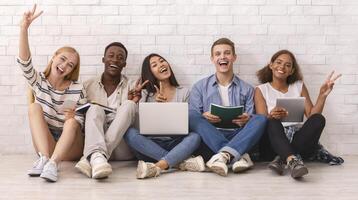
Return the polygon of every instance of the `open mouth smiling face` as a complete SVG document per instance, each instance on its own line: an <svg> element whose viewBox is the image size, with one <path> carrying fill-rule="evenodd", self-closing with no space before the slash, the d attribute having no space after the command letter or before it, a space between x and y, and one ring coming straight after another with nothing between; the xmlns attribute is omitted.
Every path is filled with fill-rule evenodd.
<svg viewBox="0 0 358 200"><path fill-rule="evenodd" d="M171 75L171 70L169 65L167 61L162 58L157 56L152 56L154 57L150 58L150 68L152 72L156 79L160 80L164 80L169 78Z"/></svg>
<svg viewBox="0 0 358 200"><path fill-rule="evenodd" d="M277 78L281 78L285 79L292 74L293 74L294 71L292 62L290 56L286 54L282 54L272 63L270 63L270 67L273 73L273 76L276 76Z"/></svg>
<svg viewBox="0 0 358 200"><path fill-rule="evenodd" d="M120 69L120 67L114 64L111 64L110 67L116 69Z"/></svg>
<svg viewBox="0 0 358 200"><path fill-rule="evenodd" d="M222 60L217 63L222 67L227 67L229 63L229 62L225 60Z"/></svg>
<svg viewBox="0 0 358 200"><path fill-rule="evenodd" d="M215 65L216 69L217 72L222 73L228 73L233 71L233 63L235 62L236 58L236 56L233 51L231 46L226 44L220 44L213 47L212 52L211 60L214 65Z"/></svg>
<svg viewBox="0 0 358 200"><path fill-rule="evenodd" d="M114 77L120 77L121 73L123 68L126 67L126 53L124 49L118 46L110 46L105 53L103 59L102 57L102 62L103 62L105 66L105 70L104 72L108 75Z"/></svg>
<svg viewBox="0 0 358 200"><path fill-rule="evenodd" d="M168 68L166 67L161 67L159 70L160 73L164 73L168 71Z"/></svg>
<svg viewBox="0 0 358 200"><path fill-rule="evenodd" d="M112 75L113 76L119 76L121 74L123 67L118 66L120 65L114 64L108 64L107 66L106 64L105 71L106 72Z"/></svg>
<svg viewBox="0 0 358 200"><path fill-rule="evenodd" d="M72 68L63 67L62 65L58 65L54 68L57 70L55 70L57 75L61 77L64 77L70 73L71 73L72 69Z"/></svg>
<svg viewBox="0 0 358 200"><path fill-rule="evenodd" d="M66 76L72 72L75 67L77 62L77 58L74 54L67 52L63 52L53 57L52 62L52 64L51 69L52 67L51 74L53 74L55 76L62 77L62 78Z"/></svg>
<svg viewBox="0 0 358 200"><path fill-rule="evenodd" d="M56 69L56 70L61 76L64 72L64 71L61 67L57 66Z"/></svg>

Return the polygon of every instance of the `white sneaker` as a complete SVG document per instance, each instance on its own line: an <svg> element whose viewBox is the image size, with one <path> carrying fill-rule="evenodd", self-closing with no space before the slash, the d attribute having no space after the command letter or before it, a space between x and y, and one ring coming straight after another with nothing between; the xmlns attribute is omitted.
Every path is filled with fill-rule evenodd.
<svg viewBox="0 0 358 200"><path fill-rule="evenodd" d="M221 175L222 176L227 176L228 172L228 169L227 164L230 159L230 155L228 153L220 152L211 157L211 158L206 164L209 169L217 174Z"/></svg>
<svg viewBox="0 0 358 200"><path fill-rule="evenodd" d="M41 174L40 177L45 179L46 180L50 182L56 182L58 178L57 168L57 164L52 160L49 160L46 165L45 165Z"/></svg>
<svg viewBox="0 0 358 200"><path fill-rule="evenodd" d="M243 154L241 158L233 164L232 169L234 173L237 173L245 171L253 167L254 165L250 157L246 152L245 154Z"/></svg>
<svg viewBox="0 0 358 200"><path fill-rule="evenodd" d="M141 160L138 161L137 171L136 175L137 179L141 179L148 178L156 177L160 175L161 169L154 164L149 162L145 162Z"/></svg>
<svg viewBox="0 0 358 200"><path fill-rule="evenodd" d="M196 157L192 157L185 160L179 164L179 169L183 171L185 171L200 172L205 171L205 164L203 159L200 155Z"/></svg>
<svg viewBox="0 0 358 200"><path fill-rule="evenodd" d="M92 177L92 168L90 163L84 156L82 157L81 158L79 162L77 162L77 164L75 166L76 169L85 175L90 178Z"/></svg>
<svg viewBox="0 0 358 200"><path fill-rule="evenodd" d="M49 159L47 156L43 156L40 152L39 155L40 156L33 164L32 168L29 170L28 170L27 174L30 176L40 176L46 163L47 163Z"/></svg>
<svg viewBox="0 0 358 200"><path fill-rule="evenodd" d="M107 160L104 156L104 155L98 152L94 152L91 157L90 164L92 167L92 178L97 179L106 178L112 173L112 169L111 165L107 162Z"/></svg>

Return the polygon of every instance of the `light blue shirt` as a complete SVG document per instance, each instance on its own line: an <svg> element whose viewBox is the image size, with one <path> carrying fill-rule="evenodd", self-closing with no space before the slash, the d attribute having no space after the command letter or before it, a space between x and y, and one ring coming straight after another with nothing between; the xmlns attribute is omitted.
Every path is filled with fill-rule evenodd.
<svg viewBox="0 0 358 200"><path fill-rule="evenodd" d="M214 74L200 80L194 84L190 93L189 100L189 109L195 110L201 113L205 112L210 111L210 104L212 103L220 105L223 105L218 86L218 82L215 74ZM237 106L241 105L244 106L244 111L250 115L254 113L254 99L253 101L254 93L254 87L240 79L238 76L234 75L233 81L228 90L230 106Z"/></svg>

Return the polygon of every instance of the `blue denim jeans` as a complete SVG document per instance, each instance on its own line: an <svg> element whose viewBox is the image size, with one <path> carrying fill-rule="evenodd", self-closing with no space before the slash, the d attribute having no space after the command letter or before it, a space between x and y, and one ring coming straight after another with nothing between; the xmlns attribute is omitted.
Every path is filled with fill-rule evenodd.
<svg viewBox="0 0 358 200"><path fill-rule="evenodd" d="M252 115L250 119L244 127L230 131L224 130L219 130L209 122L198 112L194 110L189 110L189 124L190 130L195 132L199 134L206 145L215 153L225 151L229 153L234 156L232 163L240 159L241 156L249 151L260 139L265 130L267 121L266 117L262 115Z"/></svg>
<svg viewBox="0 0 358 200"><path fill-rule="evenodd" d="M135 154L139 160L140 159L147 161L156 161L163 160L167 161L169 167L173 167L191 156L194 151L199 147L201 140L200 136L197 133L191 132L186 136L176 137L149 137L141 135L137 129L133 128L129 128L125 134L124 139L129 146L135 151ZM148 160L147 157L151 158L153 160Z"/></svg>

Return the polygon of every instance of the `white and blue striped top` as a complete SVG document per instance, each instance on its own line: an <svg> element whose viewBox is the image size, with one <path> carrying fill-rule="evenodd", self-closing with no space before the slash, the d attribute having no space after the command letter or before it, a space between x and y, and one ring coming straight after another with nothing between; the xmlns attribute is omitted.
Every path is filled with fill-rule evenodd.
<svg viewBox="0 0 358 200"><path fill-rule="evenodd" d="M62 130L65 120L64 114L60 112L62 106L65 101L70 100L78 103L76 106L86 103L86 93L82 84L78 82L73 81L68 88L62 91L55 90L48 81L43 72L38 72L33 67L31 57L28 61L24 61L17 57L17 61L23 72L24 77L26 78L29 85L32 89L35 97L35 102L42 106L44 116L46 121L51 129L57 129ZM75 119L80 123L81 127L83 126L84 120L83 114L76 113Z"/></svg>

